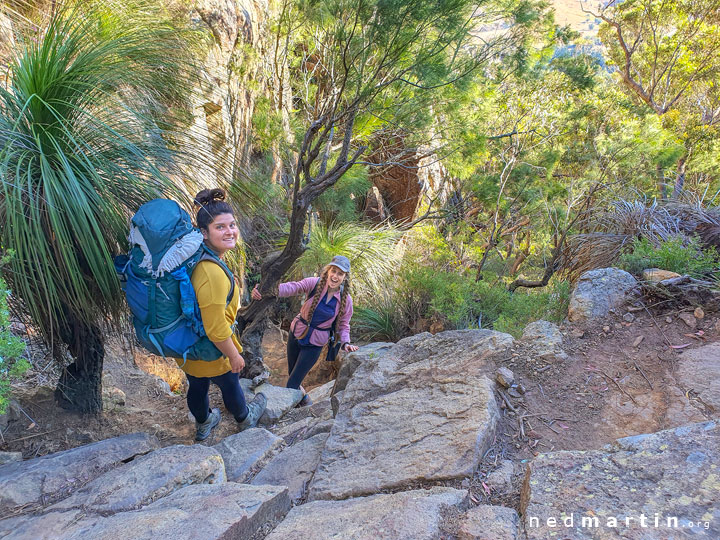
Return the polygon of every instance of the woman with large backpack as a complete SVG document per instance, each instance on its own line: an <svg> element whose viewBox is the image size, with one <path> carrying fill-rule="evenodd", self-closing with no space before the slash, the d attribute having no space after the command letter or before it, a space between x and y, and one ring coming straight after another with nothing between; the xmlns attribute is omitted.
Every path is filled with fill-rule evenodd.
<svg viewBox="0 0 720 540"><path fill-rule="evenodd" d="M238 374L244 367L245 363L241 354L242 348L233 332L233 326L239 306L239 287L232 284L223 268L211 259L205 259L198 263L191 276L206 335L224 356L212 361L198 360L176 360L186 374L189 384L187 399L188 406L196 422L196 441L206 440L212 430L220 421L220 410L216 408L210 409L208 392L211 381L220 388L225 406L239 424L240 430L254 427L265 409L267 400L264 394L258 392L250 404L246 404ZM197 207L196 224L203 236L205 245L221 259L225 253L235 248L239 235L232 208L225 200L225 192L220 189L200 191L194 199ZM232 297L227 301L232 289Z"/></svg>
<svg viewBox="0 0 720 540"><path fill-rule="evenodd" d="M323 347L328 343L332 330L336 328L341 349L349 352L357 350L357 346L350 344L350 322L353 312L353 307L349 280L350 262L345 256L337 255L323 268L319 277L309 277L297 282L281 283L278 287L278 297L287 297L303 294L307 295L298 315L292 321L288 338L287 349L288 371L289 377L287 383L288 388L302 389L301 383L318 359ZM251 294L253 299L260 300L262 296L256 285ZM306 393L299 405L304 406L312 404L309 397Z"/></svg>

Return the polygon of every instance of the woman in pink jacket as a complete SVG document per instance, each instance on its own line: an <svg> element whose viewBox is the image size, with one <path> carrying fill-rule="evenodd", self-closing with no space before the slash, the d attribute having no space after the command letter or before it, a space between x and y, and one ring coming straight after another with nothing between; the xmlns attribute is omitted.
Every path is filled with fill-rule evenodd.
<svg viewBox="0 0 720 540"><path fill-rule="evenodd" d="M303 294L308 295L298 314L292 321L287 346L288 369L289 377L286 387L298 389L307 374L317 361L323 346L328 343L333 322L337 319L336 329L343 351L356 351L358 347L350 343L350 322L353 312L353 307L349 284L350 262L345 256L334 256L331 262L322 269L320 277L310 277L297 282L281 283L278 287L278 296L282 298ZM251 293L252 299L259 300L263 298L255 286ZM310 399L306 394L299 405L310 405Z"/></svg>

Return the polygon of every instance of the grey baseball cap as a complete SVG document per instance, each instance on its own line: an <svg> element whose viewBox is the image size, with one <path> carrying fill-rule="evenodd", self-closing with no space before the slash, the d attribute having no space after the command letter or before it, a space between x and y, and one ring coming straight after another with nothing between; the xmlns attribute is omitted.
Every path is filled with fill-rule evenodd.
<svg viewBox="0 0 720 540"><path fill-rule="evenodd" d="M350 262L348 258L344 256L340 255L334 256L329 264L335 266L341 270L346 273L350 273Z"/></svg>

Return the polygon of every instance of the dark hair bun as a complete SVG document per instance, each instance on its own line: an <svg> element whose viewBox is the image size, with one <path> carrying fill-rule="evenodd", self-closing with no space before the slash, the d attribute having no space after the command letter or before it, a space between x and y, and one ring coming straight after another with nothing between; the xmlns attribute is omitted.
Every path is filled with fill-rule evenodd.
<svg viewBox="0 0 720 540"><path fill-rule="evenodd" d="M217 201L224 201L226 197L226 194L224 190L219 188L213 189L205 189L201 191L196 195L194 200L195 204L200 206L204 206Z"/></svg>

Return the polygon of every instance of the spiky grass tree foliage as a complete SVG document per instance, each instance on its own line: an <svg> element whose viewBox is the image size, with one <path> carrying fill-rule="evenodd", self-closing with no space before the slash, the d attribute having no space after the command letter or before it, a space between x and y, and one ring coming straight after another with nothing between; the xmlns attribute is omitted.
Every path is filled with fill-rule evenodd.
<svg viewBox="0 0 720 540"><path fill-rule="evenodd" d="M8 85L0 90L0 174L3 183L0 198L0 247L16 252L5 274L13 291L22 301L36 327L53 347L56 358L64 354L58 343L64 343L75 361L64 370L56 394L62 404L87 412L101 411L101 378L104 348L99 322L118 310L122 297L110 258L127 233L127 218L142 202L167 192L171 185L167 177L175 155L166 142L163 129L173 125L172 111L182 110L187 79L189 34L176 28L167 14L145 3L103 1L65 5L46 18L46 25L17 35L18 48L10 63Z"/></svg>
<svg viewBox="0 0 720 540"><path fill-rule="evenodd" d="M390 225L384 225L368 227L358 223L348 222L327 226L320 224L312 228L308 247L297 260L289 273L297 280L319 271L324 265L328 264L334 255L344 255L351 261L351 279L352 293L355 300L364 296L376 294L389 286L387 281L399 266L401 252L398 244L402 236L402 231Z"/></svg>

